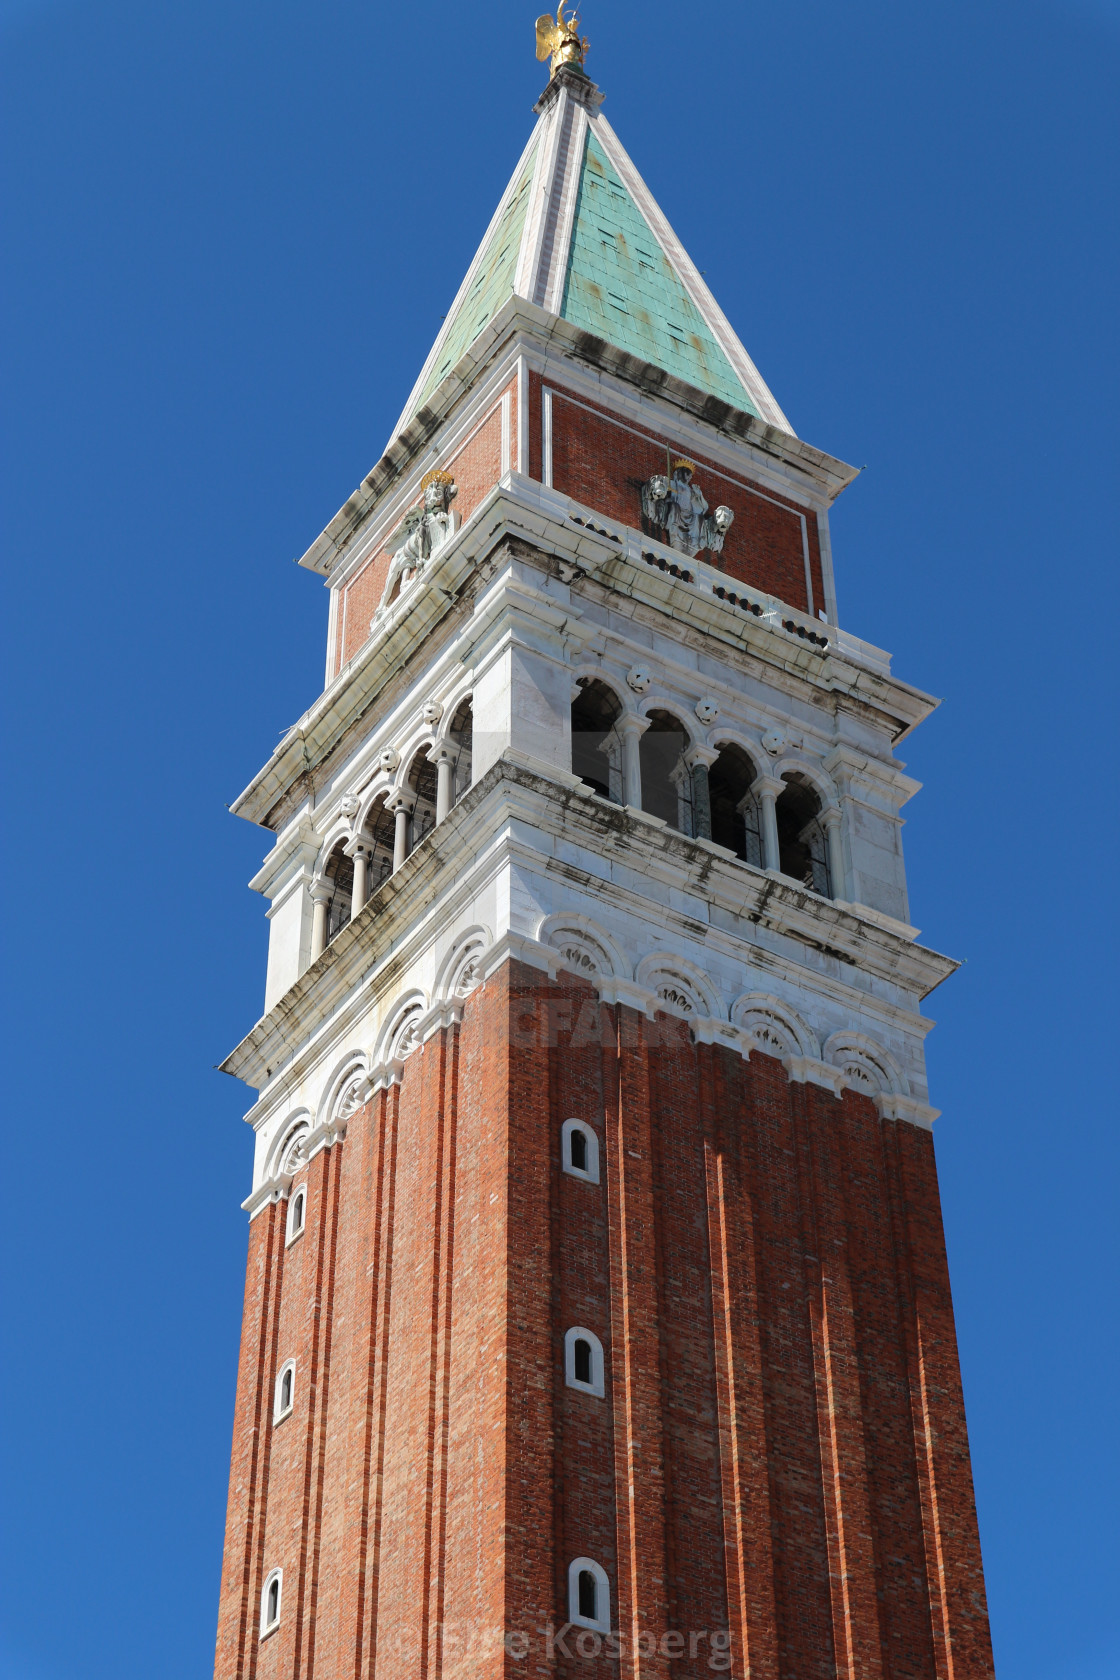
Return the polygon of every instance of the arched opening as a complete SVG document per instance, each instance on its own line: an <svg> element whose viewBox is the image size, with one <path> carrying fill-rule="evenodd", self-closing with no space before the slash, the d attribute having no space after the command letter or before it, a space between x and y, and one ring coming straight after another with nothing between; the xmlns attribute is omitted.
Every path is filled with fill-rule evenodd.
<svg viewBox="0 0 1120 1680"><path fill-rule="evenodd" d="M472 786L473 735L473 713L472 698L468 696L459 705L448 731L448 739L454 753L452 772L452 805Z"/></svg>
<svg viewBox="0 0 1120 1680"><path fill-rule="evenodd" d="M406 779L406 784L413 792L415 799L409 825L409 853L413 850L434 826L436 821L437 775L436 765L427 757L427 749L422 749L415 754Z"/></svg>
<svg viewBox="0 0 1120 1680"><path fill-rule="evenodd" d="M709 768L709 791L713 841L733 852L742 860L757 867L763 867L764 857L761 821L758 803L751 790L756 777L756 769L749 755L735 743L724 743L718 747L718 756Z"/></svg>
<svg viewBox="0 0 1120 1680"><path fill-rule="evenodd" d="M607 1575L602 1566L590 1558L578 1557L569 1564L568 1577L568 1604L569 1622L604 1632L610 1631L610 1590Z"/></svg>
<svg viewBox="0 0 1120 1680"><path fill-rule="evenodd" d="M288 1242L292 1241L303 1232L305 1220L306 1196L305 1190L301 1187L290 1200L288 1218Z"/></svg>
<svg viewBox="0 0 1120 1680"><path fill-rule="evenodd" d="M331 896L328 902L327 913L326 940L328 945L351 919L354 877L353 859L345 854L341 842L333 852L324 872L324 879L331 884Z"/></svg>
<svg viewBox="0 0 1120 1680"><path fill-rule="evenodd" d="M395 819L385 799L381 799L369 814L363 829L372 841L372 854L369 861L367 892L371 896L392 872L395 840Z"/></svg>
<svg viewBox="0 0 1120 1680"><path fill-rule="evenodd" d="M292 1410L294 1393L294 1361L288 1360L281 1368L277 1378L274 1401L274 1422L278 1422L287 1417Z"/></svg>
<svg viewBox="0 0 1120 1680"><path fill-rule="evenodd" d="M690 744L690 737L678 718L665 710L653 710L648 715L649 726L643 734L639 745L643 810L662 819L670 826L689 836L693 833L691 776L683 757Z"/></svg>
<svg viewBox="0 0 1120 1680"><path fill-rule="evenodd" d="M269 1632L279 1624L281 1604L282 1570L273 1570L266 1579L261 1600L261 1634Z"/></svg>
<svg viewBox="0 0 1120 1680"><path fill-rule="evenodd" d="M783 776L785 788L776 801L780 872L826 897L832 897L826 836L819 818L822 807L821 799L810 783L794 771Z"/></svg>
<svg viewBox="0 0 1120 1680"><path fill-rule="evenodd" d="M572 1327L565 1332L565 1381L567 1386L601 1398L605 1393L605 1368L604 1351L600 1339L591 1331L583 1327Z"/></svg>
<svg viewBox="0 0 1120 1680"><path fill-rule="evenodd" d="M623 783L620 745L615 726L622 711L621 703L613 691L599 679L581 679L578 693L571 706L571 770L601 796L619 803L623 803Z"/></svg>
<svg viewBox="0 0 1120 1680"><path fill-rule="evenodd" d="M562 1163L564 1171L574 1176L595 1183L599 1183L599 1149L597 1136L591 1127L578 1119L570 1119L564 1122L562 1129Z"/></svg>

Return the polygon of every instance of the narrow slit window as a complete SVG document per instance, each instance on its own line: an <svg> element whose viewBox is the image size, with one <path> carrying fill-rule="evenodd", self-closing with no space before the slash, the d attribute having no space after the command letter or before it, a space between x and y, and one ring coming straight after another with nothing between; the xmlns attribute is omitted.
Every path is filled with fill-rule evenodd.
<svg viewBox="0 0 1120 1680"><path fill-rule="evenodd" d="M610 1591L608 1579L602 1566L590 1558L582 1557L573 1560L569 1566L568 1577L568 1608L569 1620L578 1626L591 1628L601 1632L610 1632Z"/></svg>
<svg viewBox="0 0 1120 1680"><path fill-rule="evenodd" d="M262 1636L272 1632L279 1624L281 1610L282 1588L282 1571L278 1569L272 1571L266 1579L262 1593L261 1604L261 1622L260 1631Z"/></svg>
<svg viewBox="0 0 1120 1680"><path fill-rule="evenodd" d="M290 1414L293 1406L294 1394L295 1360L288 1360L282 1366L276 1380L274 1411L274 1422L278 1422Z"/></svg>
<svg viewBox="0 0 1120 1680"><path fill-rule="evenodd" d="M597 1135L590 1125L577 1119L569 1119L563 1123L561 1143L561 1162L564 1172L591 1183L599 1184L599 1148Z"/></svg>
<svg viewBox="0 0 1120 1680"><path fill-rule="evenodd" d="M594 1332L578 1326L569 1329L565 1334L565 1386L602 1398L605 1393L604 1351L601 1342Z"/></svg>
<svg viewBox="0 0 1120 1680"><path fill-rule="evenodd" d="M304 1188L300 1188L292 1198L289 1207L288 1230L288 1238L289 1242L300 1235L304 1229L306 1205L306 1192Z"/></svg>

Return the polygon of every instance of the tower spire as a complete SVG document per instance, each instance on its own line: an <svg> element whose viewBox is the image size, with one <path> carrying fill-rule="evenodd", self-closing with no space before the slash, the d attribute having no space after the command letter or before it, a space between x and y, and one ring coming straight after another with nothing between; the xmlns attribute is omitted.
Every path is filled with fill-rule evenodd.
<svg viewBox="0 0 1120 1680"><path fill-rule="evenodd" d="M708 396L791 434L792 426L602 111L603 95L582 66L588 43L579 37L577 19L560 7L556 20L545 14L537 22L537 56L551 59L551 78L534 107L538 120L393 432L397 438L511 297L518 297Z"/></svg>

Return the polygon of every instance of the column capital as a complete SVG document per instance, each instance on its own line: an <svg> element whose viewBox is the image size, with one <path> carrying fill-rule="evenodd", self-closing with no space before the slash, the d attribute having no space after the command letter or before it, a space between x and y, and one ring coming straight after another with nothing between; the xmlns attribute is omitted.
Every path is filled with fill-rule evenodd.
<svg viewBox="0 0 1120 1680"><path fill-rule="evenodd" d="M761 797L770 796L776 798L785 791L786 784L781 779L759 774L751 785L750 792Z"/></svg>
<svg viewBox="0 0 1120 1680"><path fill-rule="evenodd" d="M456 755L456 750L449 741L444 740L433 743L429 748L426 755L429 762L438 765L443 762L451 763Z"/></svg>
<svg viewBox="0 0 1120 1680"><path fill-rule="evenodd" d="M637 714L629 712L624 712L615 721L612 727L621 735L641 736L650 726L650 720Z"/></svg>
<svg viewBox="0 0 1120 1680"><path fill-rule="evenodd" d="M329 902L334 893L334 882L325 877L312 884L310 891L312 902L316 904Z"/></svg>
<svg viewBox="0 0 1120 1680"><path fill-rule="evenodd" d="M711 766L719 757L719 753L717 749L701 745L692 745L683 754L685 763L690 769L696 766L702 765L706 768Z"/></svg>
<svg viewBox="0 0 1120 1680"><path fill-rule="evenodd" d="M353 838L344 846L344 854L353 858L361 855L372 856L375 844L374 840L369 835L359 834Z"/></svg>
<svg viewBox="0 0 1120 1680"><path fill-rule="evenodd" d="M389 796L385 803L386 809L395 815L402 811L411 814L415 806L417 797L414 791L410 789L402 789Z"/></svg>
<svg viewBox="0 0 1120 1680"><path fill-rule="evenodd" d="M837 826L842 822L842 812L838 806L834 805L822 807L816 819L827 829Z"/></svg>

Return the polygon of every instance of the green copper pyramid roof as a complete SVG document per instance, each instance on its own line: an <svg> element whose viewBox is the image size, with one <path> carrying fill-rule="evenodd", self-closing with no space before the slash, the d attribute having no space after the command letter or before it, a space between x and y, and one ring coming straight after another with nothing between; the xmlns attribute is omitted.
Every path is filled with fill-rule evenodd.
<svg viewBox="0 0 1120 1680"><path fill-rule="evenodd" d="M640 360L790 433L789 423L601 112L602 95L586 77L568 66L559 70L538 104L538 122L397 424L398 434L512 296L519 296Z"/></svg>
<svg viewBox="0 0 1120 1680"><path fill-rule="evenodd" d="M733 405L754 414L759 412L653 233L605 155L594 133L587 132L565 287L559 313L571 323Z"/></svg>
<svg viewBox="0 0 1120 1680"><path fill-rule="evenodd" d="M535 145L520 171L515 190L507 198L496 225L491 232L466 294L449 317L449 327L442 337L439 355L429 371L414 406L418 408L445 376L511 294L535 163L536 149Z"/></svg>

